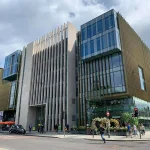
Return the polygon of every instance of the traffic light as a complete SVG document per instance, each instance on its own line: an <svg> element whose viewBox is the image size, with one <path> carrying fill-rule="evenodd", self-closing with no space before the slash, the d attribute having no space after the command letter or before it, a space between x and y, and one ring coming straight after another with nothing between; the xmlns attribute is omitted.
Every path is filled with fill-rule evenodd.
<svg viewBox="0 0 150 150"><path fill-rule="evenodd" d="M138 108L134 108L134 116L137 117L138 117Z"/></svg>

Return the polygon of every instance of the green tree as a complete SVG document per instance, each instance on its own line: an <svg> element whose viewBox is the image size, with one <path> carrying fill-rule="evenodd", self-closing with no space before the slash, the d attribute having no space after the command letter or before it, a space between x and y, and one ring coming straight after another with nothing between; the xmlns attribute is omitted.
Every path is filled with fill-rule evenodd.
<svg viewBox="0 0 150 150"><path fill-rule="evenodd" d="M121 116L121 121L124 122L129 123L133 126L134 125L138 126L139 120L137 117L131 117L133 116L129 113L123 113Z"/></svg>

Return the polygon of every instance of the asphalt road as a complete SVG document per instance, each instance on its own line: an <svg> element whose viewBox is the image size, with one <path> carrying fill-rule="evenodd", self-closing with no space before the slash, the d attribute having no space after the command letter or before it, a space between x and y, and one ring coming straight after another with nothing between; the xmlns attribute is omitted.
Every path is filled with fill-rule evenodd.
<svg viewBox="0 0 150 150"><path fill-rule="evenodd" d="M126 141L107 141L105 145L102 141L96 141L71 139L65 139L51 138L39 137L29 136L11 135L0 135L0 150L108 150L112 149L113 150L142 150L144 149L149 150L150 148L150 143L145 141L146 142Z"/></svg>

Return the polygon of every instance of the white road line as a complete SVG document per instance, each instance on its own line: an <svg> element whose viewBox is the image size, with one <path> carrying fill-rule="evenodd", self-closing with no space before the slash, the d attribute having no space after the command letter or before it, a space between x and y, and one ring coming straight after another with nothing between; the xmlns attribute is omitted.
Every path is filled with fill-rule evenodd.
<svg viewBox="0 0 150 150"><path fill-rule="evenodd" d="M30 137L20 136L0 136L0 140L5 140L18 139L25 139ZM1 150L1 149L0 148L0 150Z"/></svg>

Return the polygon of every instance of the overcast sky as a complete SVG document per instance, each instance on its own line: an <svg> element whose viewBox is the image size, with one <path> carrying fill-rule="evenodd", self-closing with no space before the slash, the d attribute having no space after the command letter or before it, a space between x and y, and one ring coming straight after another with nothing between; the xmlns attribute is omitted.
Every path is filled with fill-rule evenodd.
<svg viewBox="0 0 150 150"><path fill-rule="evenodd" d="M16 50L21 49L30 42L31 42L54 29L64 23L68 21L72 22L79 30L80 25L92 19L113 8L118 12L119 11L122 15L140 36L146 44L150 47L150 0L90 0L33 0L0 0L0 67L4 67L4 59L7 55Z"/></svg>

